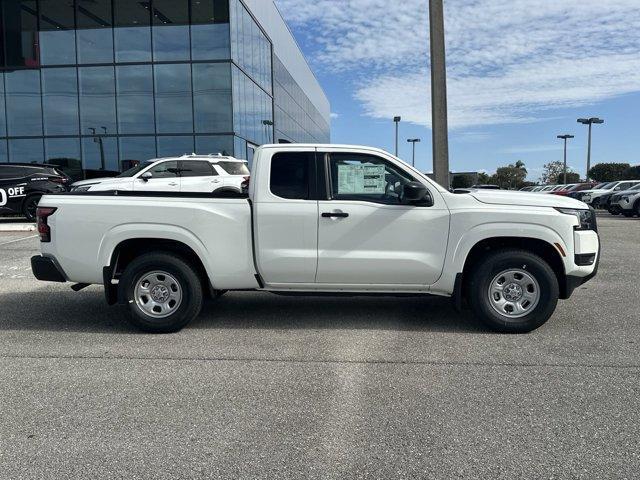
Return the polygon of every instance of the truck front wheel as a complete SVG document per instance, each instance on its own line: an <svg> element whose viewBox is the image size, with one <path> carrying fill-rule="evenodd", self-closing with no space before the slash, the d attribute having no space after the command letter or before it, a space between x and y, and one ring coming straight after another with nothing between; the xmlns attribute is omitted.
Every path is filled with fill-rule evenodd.
<svg viewBox="0 0 640 480"><path fill-rule="evenodd" d="M551 316L555 310L559 295L559 287L557 278L554 272L545 260L529 252L515 249L492 253L475 265L471 272L468 293L469 301L475 316L492 329L505 333L527 333L543 325Z"/></svg>
<svg viewBox="0 0 640 480"><path fill-rule="evenodd" d="M130 320L133 325L144 331L152 333L169 333L178 331L198 316L202 307L203 297L202 285L195 270L180 258L164 253L149 253L134 259L126 268L120 280L120 288L124 289L130 313Z"/></svg>

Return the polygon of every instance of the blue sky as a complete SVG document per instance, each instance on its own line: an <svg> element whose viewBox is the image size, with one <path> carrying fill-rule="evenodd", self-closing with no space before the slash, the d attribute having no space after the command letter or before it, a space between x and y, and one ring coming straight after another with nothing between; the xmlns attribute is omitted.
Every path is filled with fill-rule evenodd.
<svg viewBox="0 0 640 480"><path fill-rule="evenodd" d="M544 163L562 158L562 145L555 135L567 133L576 135L569 148L569 166L585 174L587 128L575 122L579 116L601 116L607 123L594 127L592 163L616 161L640 164L640 128L637 117L640 110L640 0L445 0L445 24L447 39L450 133L450 163L452 171L477 170L494 171L496 167L521 160L527 164L530 180L539 178ZM428 16L428 0L314 0L276 0L332 104L332 142L373 145L393 152L394 145L393 115L401 115L400 156L410 161L411 147L405 140L414 136L422 139L416 150L417 167L425 171L431 170Z"/></svg>

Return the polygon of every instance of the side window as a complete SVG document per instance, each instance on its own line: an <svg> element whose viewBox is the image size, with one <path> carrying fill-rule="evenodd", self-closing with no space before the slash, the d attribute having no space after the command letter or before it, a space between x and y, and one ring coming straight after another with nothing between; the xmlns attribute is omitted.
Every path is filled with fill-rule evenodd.
<svg viewBox="0 0 640 480"><path fill-rule="evenodd" d="M381 158L373 156L360 154L332 153L329 161L331 199L338 200L355 200L394 205L401 204L404 185L415 180L411 175L389 162Z"/></svg>
<svg viewBox="0 0 640 480"><path fill-rule="evenodd" d="M149 170L152 174L154 179L161 178L171 178L178 177L179 173L178 167L176 161L170 161L166 162L163 162L156 165Z"/></svg>
<svg viewBox="0 0 640 480"><path fill-rule="evenodd" d="M273 194L282 198L289 199L299 199L306 200L310 199L309 177L310 173L310 165L314 155L302 152L282 152L274 155L271 161L270 190Z"/></svg>
<svg viewBox="0 0 640 480"><path fill-rule="evenodd" d="M180 172L182 177L196 177L209 176L218 175L214 171L210 162L206 161L183 161L179 162Z"/></svg>

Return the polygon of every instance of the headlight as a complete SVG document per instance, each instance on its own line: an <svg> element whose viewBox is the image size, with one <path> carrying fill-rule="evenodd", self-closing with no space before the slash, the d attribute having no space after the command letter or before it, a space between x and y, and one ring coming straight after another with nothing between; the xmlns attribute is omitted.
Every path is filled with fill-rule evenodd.
<svg viewBox="0 0 640 480"><path fill-rule="evenodd" d="M73 192L84 192L89 191L91 187L89 186L81 186L77 187L72 187L71 190Z"/></svg>
<svg viewBox="0 0 640 480"><path fill-rule="evenodd" d="M577 230L590 230L597 231L597 226L595 210L591 209L580 209L560 208L556 208L556 210L564 214L571 215L575 216L580 224L574 228Z"/></svg>

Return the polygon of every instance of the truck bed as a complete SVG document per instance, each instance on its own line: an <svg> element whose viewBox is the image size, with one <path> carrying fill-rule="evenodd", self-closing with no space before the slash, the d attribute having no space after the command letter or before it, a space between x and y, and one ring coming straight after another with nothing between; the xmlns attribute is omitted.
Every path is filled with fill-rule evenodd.
<svg viewBox="0 0 640 480"><path fill-rule="evenodd" d="M252 253L251 206L247 198L213 198L208 194L158 194L104 192L100 194L68 194L43 196L39 206L57 208L56 213L49 218L52 234L52 242L42 244L42 255L55 257L63 266L66 277L76 282L98 284L103 282L103 267L109 265L116 247L123 241L131 237L173 240L186 244L201 258L215 289L240 289L257 287Z"/></svg>

